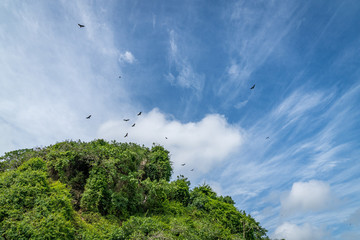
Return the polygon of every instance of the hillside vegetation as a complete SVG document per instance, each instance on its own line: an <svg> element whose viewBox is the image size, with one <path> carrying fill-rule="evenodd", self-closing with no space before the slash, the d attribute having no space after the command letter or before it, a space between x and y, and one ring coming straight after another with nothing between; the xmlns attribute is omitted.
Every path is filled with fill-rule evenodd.
<svg viewBox="0 0 360 240"><path fill-rule="evenodd" d="M168 151L161 146L154 145L151 149L130 143L107 142L103 140L96 140L88 143L79 141L66 141L42 148L20 150L7 153L0 158L0 239L169 239L268 239L265 229L249 215L242 211L237 210L231 197L219 196L206 184L190 189L190 182L184 176L178 176L176 180L170 182L172 168Z"/></svg>

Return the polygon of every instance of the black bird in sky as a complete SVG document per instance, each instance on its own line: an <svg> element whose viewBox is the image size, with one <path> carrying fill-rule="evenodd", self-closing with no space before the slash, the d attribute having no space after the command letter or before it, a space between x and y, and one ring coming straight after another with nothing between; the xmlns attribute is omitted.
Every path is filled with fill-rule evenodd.
<svg viewBox="0 0 360 240"><path fill-rule="evenodd" d="M255 83L254 85L249 89L254 89L255 87Z"/></svg>
<svg viewBox="0 0 360 240"><path fill-rule="evenodd" d="M121 76L118 77L121 78Z"/></svg>
<svg viewBox="0 0 360 240"><path fill-rule="evenodd" d="M168 139L166 136L165 139Z"/></svg>
<svg viewBox="0 0 360 240"><path fill-rule="evenodd" d="M90 116L86 117L86 119L90 119L92 115L88 115Z"/></svg>
<svg viewBox="0 0 360 240"><path fill-rule="evenodd" d="M85 25L79 24L77 25L81 28L85 27Z"/></svg>
<svg viewBox="0 0 360 240"><path fill-rule="evenodd" d="M141 112L140 112L136 115L139 116L143 113Z"/></svg>
<svg viewBox="0 0 360 240"><path fill-rule="evenodd" d="M184 163L180 165L184 166L186 164Z"/></svg>
<svg viewBox="0 0 360 240"><path fill-rule="evenodd" d="M128 134L127 132L124 137L125 139L128 135Z"/></svg>
<svg viewBox="0 0 360 240"><path fill-rule="evenodd" d="M131 119L123 119L123 121L129 121Z"/></svg>
<svg viewBox="0 0 360 240"><path fill-rule="evenodd" d="M135 123L131 126L134 127L136 124Z"/></svg>
<svg viewBox="0 0 360 240"><path fill-rule="evenodd" d="M194 171L194 169L189 170L192 171Z"/></svg>

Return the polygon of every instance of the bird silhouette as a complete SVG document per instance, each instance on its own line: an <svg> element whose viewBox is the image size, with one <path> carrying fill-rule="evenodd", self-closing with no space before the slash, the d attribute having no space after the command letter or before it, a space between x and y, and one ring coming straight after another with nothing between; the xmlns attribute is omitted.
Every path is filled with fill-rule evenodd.
<svg viewBox="0 0 360 240"><path fill-rule="evenodd" d="M136 124L135 123L131 126L134 127Z"/></svg>
<svg viewBox="0 0 360 240"><path fill-rule="evenodd" d="M90 116L86 117L86 119L90 119L92 115L88 115Z"/></svg>
<svg viewBox="0 0 360 240"><path fill-rule="evenodd" d="M121 76L118 77L121 78Z"/></svg>
<svg viewBox="0 0 360 240"><path fill-rule="evenodd" d="M186 164L184 163L180 165L184 166Z"/></svg>
<svg viewBox="0 0 360 240"><path fill-rule="evenodd" d="M85 27L85 25L79 24L77 25L81 28Z"/></svg>
<svg viewBox="0 0 360 240"><path fill-rule="evenodd" d="M128 135L128 134L127 132L124 137L125 139Z"/></svg>
<svg viewBox="0 0 360 240"><path fill-rule="evenodd" d="M136 115L139 116L143 113L141 112L140 112Z"/></svg>
<svg viewBox="0 0 360 240"><path fill-rule="evenodd" d="M194 171L194 169L189 170L192 171Z"/></svg>
<svg viewBox="0 0 360 240"><path fill-rule="evenodd" d="M255 87L255 83L254 85L249 89L254 89Z"/></svg>
<svg viewBox="0 0 360 240"><path fill-rule="evenodd" d="M266 137L266 139L269 139L269 137Z"/></svg>
<svg viewBox="0 0 360 240"><path fill-rule="evenodd" d="M129 121L131 119L123 119L123 121Z"/></svg>
<svg viewBox="0 0 360 240"><path fill-rule="evenodd" d="M166 136L165 139L168 139Z"/></svg>

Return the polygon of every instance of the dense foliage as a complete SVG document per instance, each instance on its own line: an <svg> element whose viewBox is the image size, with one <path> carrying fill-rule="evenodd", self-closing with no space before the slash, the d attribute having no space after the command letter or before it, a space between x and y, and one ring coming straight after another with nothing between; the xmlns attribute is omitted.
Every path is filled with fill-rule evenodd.
<svg viewBox="0 0 360 240"><path fill-rule="evenodd" d="M6 153L0 160L0 239L268 239L265 229L249 215L242 211L237 210L231 197L218 196L207 184L190 189L190 182L183 176L178 176L176 181L170 181L172 170L169 154L163 147L154 145L151 149L130 143L107 142L103 140L97 140L87 143L83 142L67 141L43 148L27 149Z"/></svg>

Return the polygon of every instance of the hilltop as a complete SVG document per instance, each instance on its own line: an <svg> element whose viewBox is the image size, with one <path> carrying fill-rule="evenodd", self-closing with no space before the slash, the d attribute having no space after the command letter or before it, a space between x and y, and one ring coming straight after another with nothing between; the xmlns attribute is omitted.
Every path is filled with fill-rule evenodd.
<svg viewBox="0 0 360 240"><path fill-rule="evenodd" d="M161 146L154 145L150 148L131 143L108 142L103 140L96 140L91 142L65 141L44 148L25 149L9 152L0 158L0 239L245 239L269 239L266 235L266 230L248 214L234 206L235 203L230 196L218 196L209 185L205 184L190 189L190 182L183 176L178 176L176 180L171 181L172 168L168 151Z"/></svg>

